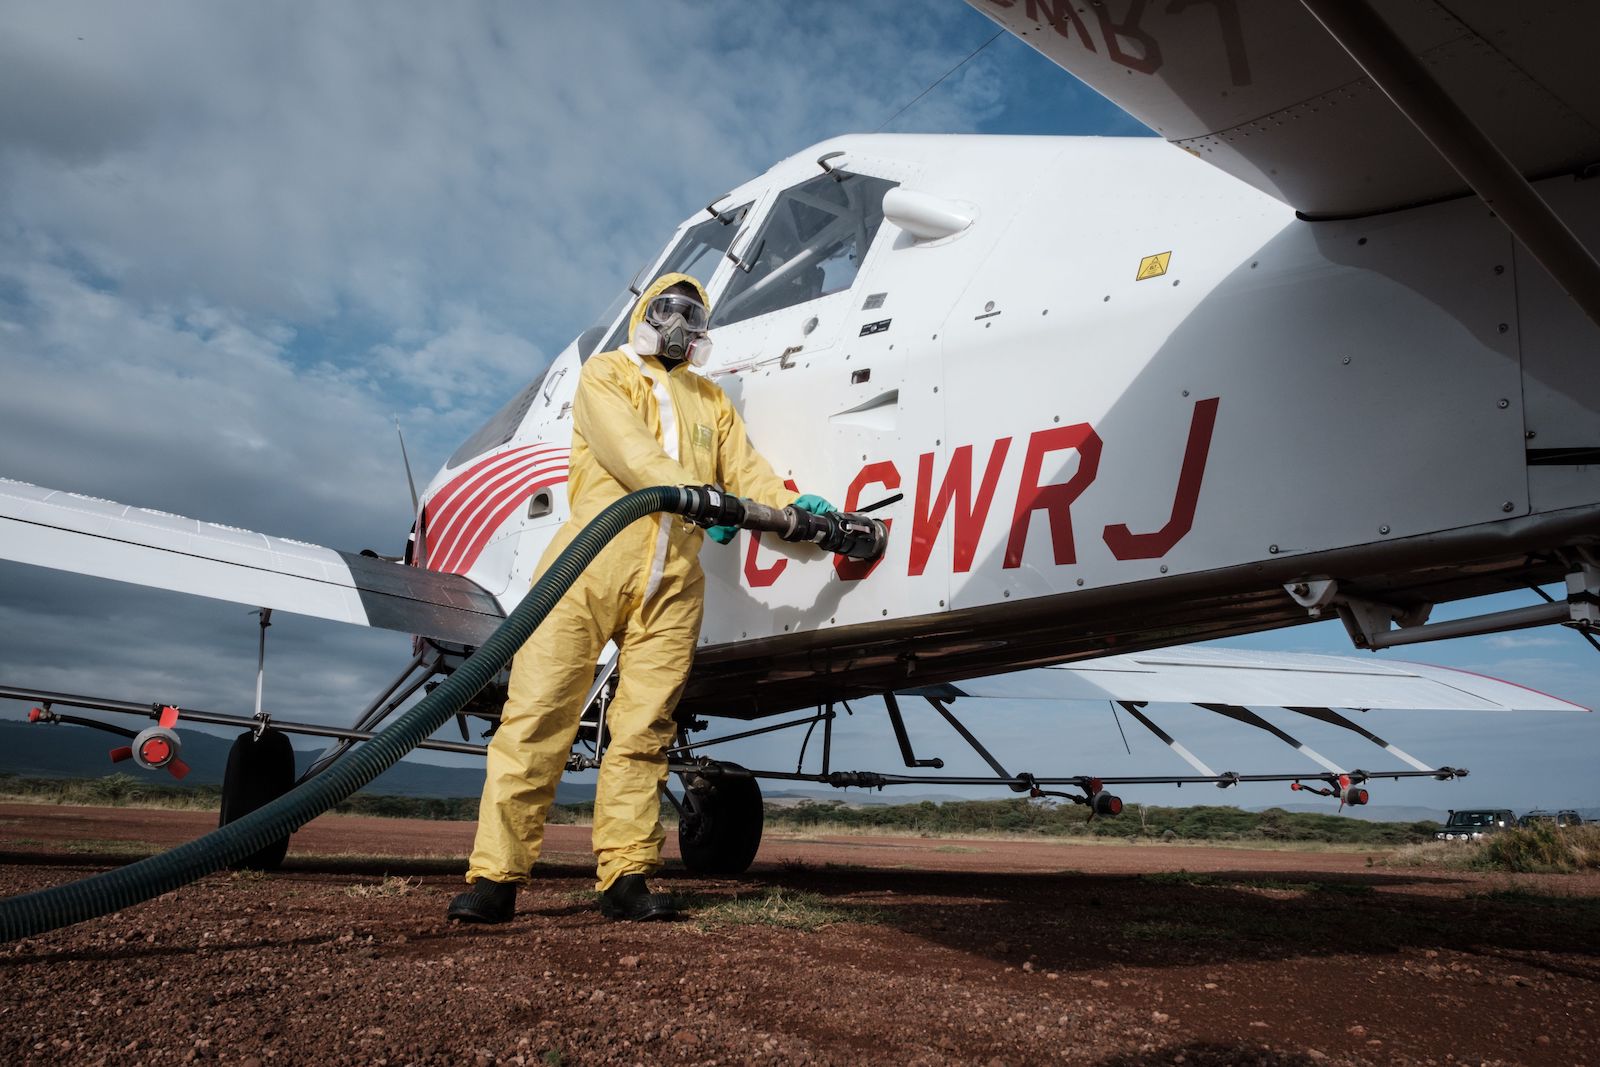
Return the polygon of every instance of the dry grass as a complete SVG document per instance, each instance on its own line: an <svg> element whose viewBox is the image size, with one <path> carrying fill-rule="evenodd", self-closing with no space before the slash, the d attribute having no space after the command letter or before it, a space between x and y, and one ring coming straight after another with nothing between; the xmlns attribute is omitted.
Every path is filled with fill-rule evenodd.
<svg viewBox="0 0 1600 1067"><path fill-rule="evenodd" d="M1563 873L1600 869L1600 824L1560 828L1541 822L1531 827L1507 830L1473 842L1434 842L1402 847L1386 858L1386 865L1401 867L1437 867L1456 870L1477 870L1546 873Z"/></svg>
<svg viewBox="0 0 1600 1067"><path fill-rule="evenodd" d="M1383 859L1382 864L1391 867L1414 868L1427 867L1454 870L1467 870L1476 868L1476 858L1481 849L1481 844L1468 842L1437 841L1403 846L1395 850Z"/></svg>
<svg viewBox="0 0 1600 1067"><path fill-rule="evenodd" d="M388 876L377 882L371 883L356 883L345 888L346 895L357 898L398 897L407 895L422 884L421 879L415 879L398 876Z"/></svg>
<svg viewBox="0 0 1600 1067"><path fill-rule="evenodd" d="M103 856L126 858L143 858L161 851L161 846L147 841L84 838L65 841L58 846L71 855Z"/></svg>
<svg viewBox="0 0 1600 1067"><path fill-rule="evenodd" d="M1057 845L1064 847L1095 846L1145 848L1151 847L1360 854L1378 855L1393 846L1381 844L1242 838L1235 840L1212 838L1169 838L1136 836L1054 835L1027 832L937 831L916 831L883 827L860 827L844 824L819 823L801 828L768 827L763 833L763 841L782 841L795 844L821 844L820 837L845 838L875 838L901 840L1010 841L1027 841Z"/></svg>
<svg viewBox="0 0 1600 1067"><path fill-rule="evenodd" d="M870 923L878 921L879 913L869 908L833 904L818 894L767 886L754 892L727 897L691 896L683 901L689 916L702 930L734 926L759 925L808 931L845 923Z"/></svg>
<svg viewBox="0 0 1600 1067"><path fill-rule="evenodd" d="M198 792L191 795L170 795L144 794L136 790L124 797L110 798L90 786L79 789L66 789L51 795L0 789L0 803L48 806L110 807L147 810L217 811L221 802L217 796Z"/></svg>
<svg viewBox="0 0 1600 1067"><path fill-rule="evenodd" d="M1309 876L1305 880L1262 877L1245 878L1233 876L1181 870L1145 873L1136 877L1145 884L1216 888L1278 894L1306 895L1312 893L1327 893L1351 895L1366 895L1374 892L1373 887L1363 882L1319 880Z"/></svg>
<svg viewBox="0 0 1600 1067"><path fill-rule="evenodd" d="M1164 943L1215 940L1224 940L1230 936L1227 930L1195 923L1165 920L1142 920L1123 923L1121 930L1122 939L1136 941L1155 941Z"/></svg>

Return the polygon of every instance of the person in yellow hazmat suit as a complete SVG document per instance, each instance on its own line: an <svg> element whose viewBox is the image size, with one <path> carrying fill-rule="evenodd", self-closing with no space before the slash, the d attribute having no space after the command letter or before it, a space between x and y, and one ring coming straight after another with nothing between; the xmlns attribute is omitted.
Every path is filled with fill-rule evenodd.
<svg viewBox="0 0 1600 1067"><path fill-rule="evenodd" d="M487 774L467 877L472 888L451 900L449 918L469 922L505 922L513 916L516 887L527 882L539 853L545 821L576 734L599 654L609 640L619 648L618 686L606 714L610 738L599 771L592 826L601 911L608 917L634 920L672 918L676 910L669 895L650 892L645 879L659 868L665 835L660 820L660 793L668 774L666 751L676 735L673 713L690 668L702 618L705 580L698 559L703 530L675 516L661 515L636 521L603 550L513 659L506 705L487 754ZM542 557L539 574L603 508L629 492L656 485L719 485L728 492L775 507L792 505L818 514L835 510L818 496L796 497L750 444L740 416L718 385L692 370L709 355L709 300L700 283L684 274L666 274L644 290L631 315L628 344L590 358L582 368L574 404L569 490L571 514ZM707 532L721 544L732 540L736 529L716 526Z"/></svg>

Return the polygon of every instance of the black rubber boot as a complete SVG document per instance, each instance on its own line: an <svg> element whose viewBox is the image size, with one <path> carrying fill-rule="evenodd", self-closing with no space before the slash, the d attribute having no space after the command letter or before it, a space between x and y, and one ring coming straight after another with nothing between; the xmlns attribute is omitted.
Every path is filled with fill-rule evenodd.
<svg viewBox="0 0 1600 1067"><path fill-rule="evenodd" d="M448 906L447 917L451 920L478 923L490 923L495 924L508 922L514 915L517 885L513 883L500 883L485 879L480 879L473 882L470 890L455 897Z"/></svg>
<svg viewBox="0 0 1600 1067"><path fill-rule="evenodd" d="M673 920L678 917L677 905L669 894L650 892L643 874L623 875L600 895L600 910L606 918L618 920L641 921Z"/></svg>

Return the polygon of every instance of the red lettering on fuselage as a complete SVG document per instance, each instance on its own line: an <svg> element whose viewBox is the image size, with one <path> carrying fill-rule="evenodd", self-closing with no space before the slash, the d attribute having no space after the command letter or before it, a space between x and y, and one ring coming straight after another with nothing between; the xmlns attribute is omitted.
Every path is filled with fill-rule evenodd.
<svg viewBox="0 0 1600 1067"><path fill-rule="evenodd" d="M902 478L893 461L879 461L863 467L849 485L844 506L844 511L854 511L861 506L861 495L866 486L879 485L891 493L900 488ZM852 581L864 579L883 562L883 556L871 563L835 555L834 566L841 580ZM892 520L884 519L885 527L892 527Z"/></svg>
<svg viewBox="0 0 1600 1067"><path fill-rule="evenodd" d="M1103 530L1103 539L1117 560L1153 559L1165 556L1192 528L1214 428L1220 397L1196 401L1169 520L1161 529L1148 534L1133 534L1125 523L1108 526Z"/></svg>
<svg viewBox="0 0 1600 1067"><path fill-rule="evenodd" d="M1046 512L1054 566L1077 563L1071 510L1097 476L1104 443L1089 423L1081 423L1037 431L1028 437L1002 566L1003 570L1021 568L1035 512ZM936 486L935 453L921 454L912 504L907 576L916 577L926 573L948 516L953 540L950 573L970 573L1014 438L1006 437L993 441L980 478L974 483L974 445L954 447L942 479ZM1164 558L1193 528L1221 400L1215 397L1195 401L1168 518L1159 530L1136 534L1123 522L1104 526L1101 537L1117 561ZM893 461L883 460L863 465L848 487L843 510L856 511L868 486L880 486L888 494L901 488L901 475ZM788 560L780 557L764 567L758 562L759 536L752 536L744 558L743 575L749 587L771 587L786 569ZM1077 452L1077 468L1063 481L1045 481L1048 458L1064 450ZM857 581L869 576L883 561L865 563L835 556L834 565L841 580ZM1067 463L1063 459L1050 467L1050 477L1059 477Z"/></svg>
<svg viewBox="0 0 1600 1067"><path fill-rule="evenodd" d="M1003 567L1007 569L1020 568L1033 513L1042 510L1046 512L1050 528L1054 564L1065 565L1077 562L1070 510L1072 505L1096 477L1103 443L1088 423L1082 423L1037 432L1030 436ZM1066 482L1040 485L1039 481L1046 455L1069 449L1077 450L1079 459L1078 468Z"/></svg>
<svg viewBox="0 0 1600 1067"><path fill-rule="evenodd" d="M760 566L757 557L760 547L761 533L751 531L744 561L744 574L747 584L752 588L769 588L785 570L788 560L780 556L771 564L765 567ZM784 485L792 491L798 492L796 483L791 479L785 479Z"/></svg>
<svg viewBox="0 0 1600 1067"><path fill-rule="evenodd" d="M909 575L916 576L924 573L945 517L955 501L953 571L960 574L970 571L1012 438L1006 437L994 442L975 501L972 494L973 466L973 445L963 445L954 450L943 482L931 503L934 453L926 453L920 457L914 506Z"/></svg>

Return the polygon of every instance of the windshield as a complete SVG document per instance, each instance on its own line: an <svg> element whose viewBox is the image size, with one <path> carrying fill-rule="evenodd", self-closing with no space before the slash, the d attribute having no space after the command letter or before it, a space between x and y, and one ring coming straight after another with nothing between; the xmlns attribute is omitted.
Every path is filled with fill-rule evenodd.
<svg viewBox="0 0 1600 1067"><path fill-rule="evenodd" d="M669 273L681 273L693 277L704 286L708 286L712 275L752 205L748 203L690 228L662 261L656 277ZM609 327L619 313L622 317L600 351L608 351L618 348L625 340L632 304L638 298L630 290L620 299L618 308L604 324ZM580 357L586 359L590 353L583 351L580 343Z"/></svg>
<svg viewBox="0 0 1600 1067"><path fill-rule="evenodd" d="M1459 811L1451 815L1448 825L1453 826L1478 827L1495 825L1497 813L1492 811Z"/></svg>
<svg viewBox="0 0 1600 1067"><path fill-rule="evenodd" d="M848 289L852 285L882 221L883 194L896 183L877 178L837 171L820 175L781 193L755 241L741 248L743 259L714 311L714 324L726 325Z"/></svg>

